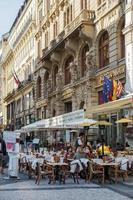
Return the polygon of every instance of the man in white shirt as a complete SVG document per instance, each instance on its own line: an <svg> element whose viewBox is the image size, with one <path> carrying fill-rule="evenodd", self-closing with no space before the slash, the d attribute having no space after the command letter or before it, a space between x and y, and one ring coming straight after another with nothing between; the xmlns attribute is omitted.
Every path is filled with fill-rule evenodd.
<svg viewBox="0 0 133 200"><path fill-rule="evenodd" d="M77 150L77 147L82 146L83 148L84 144L84 137L85 135L82 131L79 135L79 136L76 141L76 144L75 145Z"/></svg>

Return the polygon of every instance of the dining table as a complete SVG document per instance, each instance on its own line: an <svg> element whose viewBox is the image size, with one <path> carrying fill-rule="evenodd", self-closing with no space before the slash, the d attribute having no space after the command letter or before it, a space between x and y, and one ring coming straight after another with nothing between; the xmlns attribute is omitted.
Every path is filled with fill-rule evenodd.
<svg viewBox="0 0 133 200"><path fill-rule="evenodd" d="M110 168L112 168L113 166L115 173L115 183L117 183L118 179L117 175L117 171L120 165L120 163L118 162L112 162L114 161L110 162L108 161L104 161L101 159L94 159L93 162L94 162L100 166L103 167L104 173L105 174L103 182L104 184L106 179L108 179L111 183L112 180L109 174Z"/></svg>

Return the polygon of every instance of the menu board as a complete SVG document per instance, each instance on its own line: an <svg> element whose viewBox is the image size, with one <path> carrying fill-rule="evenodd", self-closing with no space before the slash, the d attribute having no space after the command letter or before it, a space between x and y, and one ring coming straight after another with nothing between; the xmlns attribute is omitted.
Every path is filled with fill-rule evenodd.
<svg viewBox="0 0 133 200"><path fill-rule="evenodd" d="M16 138L21 134L16 133L13 131L4 131L3 134L3 139L5 140L6 144L7 152L11 152L14 151L14 146L16 142Z"/></svg>

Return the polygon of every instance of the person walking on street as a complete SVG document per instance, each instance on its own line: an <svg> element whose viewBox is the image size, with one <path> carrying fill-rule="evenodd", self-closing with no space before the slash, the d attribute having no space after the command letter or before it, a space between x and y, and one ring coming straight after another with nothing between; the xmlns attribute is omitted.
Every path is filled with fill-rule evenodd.
<svg viewBox="0 0 133 200"><path fill-rule="evenodd" d="M4 156L6 156L6 144L2 137L1 133L0 135L0 173L2 173L3 175L4 171Z"/></svg>

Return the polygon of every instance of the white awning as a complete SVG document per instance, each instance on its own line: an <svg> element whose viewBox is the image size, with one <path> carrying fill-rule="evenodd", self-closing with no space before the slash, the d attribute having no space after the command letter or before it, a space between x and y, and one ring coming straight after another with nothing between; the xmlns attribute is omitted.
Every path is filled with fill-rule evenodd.
<svg viewBox="0 0 133 200"><path fill-rule="evenodd" d="M83 110L79 110L62 115L46 119L43 119L34 123L30 124L26 126L22 127L22 130L29 132L34 131L44 130L51 129L77 129L85 127L83 125L83 124L87 124L87 122L89 127L92 124L96 123L96 121L92 119L85 119L84 116L84 110L82 109Z"/></svg>

